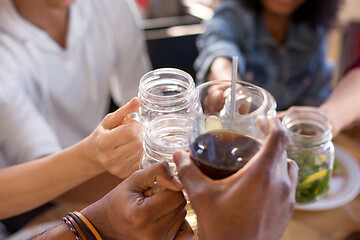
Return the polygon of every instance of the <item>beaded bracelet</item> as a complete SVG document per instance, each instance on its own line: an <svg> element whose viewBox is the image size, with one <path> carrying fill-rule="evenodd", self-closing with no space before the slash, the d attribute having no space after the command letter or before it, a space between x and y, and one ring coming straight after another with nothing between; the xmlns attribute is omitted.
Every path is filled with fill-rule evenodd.
<svg viewBox="0 0 360 240"><path fill-rule="evenodd" d="M85 225L92 233L95 236L96 240L102 240L101 236L100 235L96 229L91 223L91 222L87 220L85 216L83 216L80 212L76 211L72 212L78 217L80 218L80 219Z"/></svg>
<svg viewBox="0 0 360 240"><path fill-rule="evenodd" d="M82 240L79 236L75 228L67 217L63 217L63 221L68 225L73 234L77 240Z"/></svg>
<svg viewBox="0 0 360 240"><path fill-rule="evenodd" d="M76 215L71 212L69 212L68 215L69 216L73 219L80 228L82 232L84 232L86 236L86 239L90 240L94 240L96 239L92 233L93 232L89 232L89 230L84 226L82 222Z"/></svg>
<svg viewBox="0 0 360 240"><path fill-rule="evenodd" d="M68 215L66 216L73 226L77 232L80 238L84 240L88 240L89 239L88 237L78 224L70 215Z"/></svg>

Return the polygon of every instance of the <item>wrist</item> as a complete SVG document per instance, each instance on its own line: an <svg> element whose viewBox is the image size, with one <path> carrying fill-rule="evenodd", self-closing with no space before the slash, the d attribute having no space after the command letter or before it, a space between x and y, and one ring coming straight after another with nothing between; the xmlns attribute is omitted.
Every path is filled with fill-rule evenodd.
<svg viewBox="0 0 360 240"><path fill-rule="evenodd" d="M109 216L106 210L106 207L101 205L104 205L99 201L92 204L81 211L80 212L93 226L101 237L103 238L101 239L107 239L109 240L114 239L111 229L109 226L111 225L107 216Z"/></svg>
<svg viewBox="0 0 360 240"><path fill-rule="evenodd" d="M320 106L320 110L329 120L332 126L332 133L334 138L345 126L344 124L348 124L345 121L345 119L341 119L341 116L339 116L335 113L332 111L332 107L327 105L326 103Z"/></svg>
<svg viewBox="0 0 360 240"><path fill-rule="evenodd" d="M88 171L92 172L94 175L95 176L104 172L105 172L105 170L101 164L97 161L95 156L91 155L91 148L88 143L88 137L83 140L79 142L76 146L78 149L79 158L85 163L88 168Z"/></svg>

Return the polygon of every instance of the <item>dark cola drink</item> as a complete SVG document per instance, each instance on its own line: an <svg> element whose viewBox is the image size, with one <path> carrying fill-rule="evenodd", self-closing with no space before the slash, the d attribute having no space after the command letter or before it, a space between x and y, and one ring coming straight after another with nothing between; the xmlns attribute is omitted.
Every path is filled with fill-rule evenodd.
<svg viewBox="0 0 360 240"><path fill-rule="evenodd" d="M197 137L194 142L190 146L191 158L203 173L213 179L220 179L228 177L243 167L259 150L261 145L257 140L249 136L230 131L219 130L215 131L211 131Z"/></svg>

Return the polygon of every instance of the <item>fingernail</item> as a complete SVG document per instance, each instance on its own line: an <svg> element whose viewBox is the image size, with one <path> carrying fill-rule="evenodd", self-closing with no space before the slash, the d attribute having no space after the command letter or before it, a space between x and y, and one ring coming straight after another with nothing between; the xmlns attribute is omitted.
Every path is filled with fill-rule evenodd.
<svg viewBox="0 0 360 240"><path fill-rule="evenodd" d="M174 176L173 180L174 178L174 182L178 187L182 189L183 187L182 183L180 181L177 176Z"/></svg>
<svg viewBox="0 0 360 240"><path fill-rule="evenodd" d="M174 152L173 155L173 160L176 165L178 165L179 161L180 156L181 158L181 154L178 150L177 152Z"/></svg>

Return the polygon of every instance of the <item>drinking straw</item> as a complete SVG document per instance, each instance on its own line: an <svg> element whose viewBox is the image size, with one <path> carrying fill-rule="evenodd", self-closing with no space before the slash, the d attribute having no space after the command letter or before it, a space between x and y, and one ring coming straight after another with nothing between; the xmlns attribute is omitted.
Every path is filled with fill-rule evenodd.
<svg viewBox="0 0 360 240"><path fill-rule="evenodd" d="M233 123L235 116L235 110L236 92L236 86L237 74L238 62L238 58L237 56L233 56L232 59L232 73L231 86L231 90L230 109L230 129L234 128L233 127Z"/></svg>

